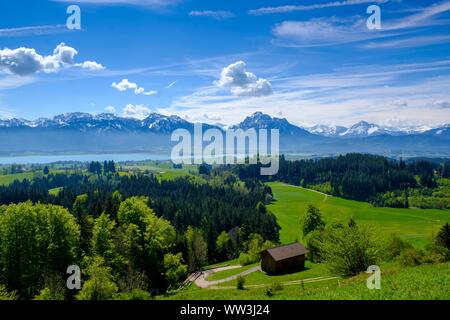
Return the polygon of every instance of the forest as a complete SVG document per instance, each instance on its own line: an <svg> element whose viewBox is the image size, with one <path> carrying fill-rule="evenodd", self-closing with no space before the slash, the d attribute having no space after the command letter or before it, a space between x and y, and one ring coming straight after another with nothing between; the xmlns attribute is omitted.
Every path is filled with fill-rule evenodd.
<svg viewBox="0 0 450 320"><path fill-rule="evenodd" d="M172 180L162 180L151 174L131 174L119 175L110 163L104 166L90 163L86 173L48 173L30 180L16 181L0 188L0 282L8 292L16 292L19 298L47 298L108 299L147 298L151 295L162 293L183 281L188 273L197 270L204 265L233 258L246 251L250 243L260 245L279 242L279 227L274 216L264 206L271 197L271 189L261 183L245 183L229 175L207 179L196 177L182 177ZM79 293L73 298L65 288L65 272L68 265L79 265L89 278ZM57 193L49 193L54 188L60 188Z"/></svg>
<svg viewBox="0 0 450 320"><path fill-rule="evenodd" d="M446 161L439 163L421 159L407 161L390 159L385 157L365 154L349 154L331 158L297 160L291 161L282 156L280 158L280 168L278 174L274 176L259 176L260 165L241 165L233 167L222 167L217 171L232 170L242 180L280 181L312 189L329 194L355 200L367 201L377 206L402 207L413 206L423 208L436 208L443 209L450 208L448 181L450 177L450 162Z"/></svg>

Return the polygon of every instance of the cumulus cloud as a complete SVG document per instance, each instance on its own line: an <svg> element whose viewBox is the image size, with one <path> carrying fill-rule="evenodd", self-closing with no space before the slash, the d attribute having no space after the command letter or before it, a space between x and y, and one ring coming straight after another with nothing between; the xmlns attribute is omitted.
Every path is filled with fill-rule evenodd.
<svg viewBox="0 0 450 320"><path fill-rule="evenodd" d="M94 61L85 61L85 62L78 64L75 65L82 68L93 71L97 71L105 69L102 65Z"/></svg>
<svg viewBox="0 0 450 320"><path fill-rule="evenodd" d="M150 109L144 105L138 105L128 104L123 110L122 116L129 118L133 118L137 119L142 120L148 117L151 113Z"/></svg>
<svg viewBox="0 0 450 320"><path fill-rule="evenodd" d="M220 87L230 88L231 94L238 96L248 96L257 97L269 95L273 93L271 83L267 80L262 78L258 78L255 74L246 70L246 64L242 61L238 61L226 67L222 70L220 79L214 83Z"/></svg>
<svg viewBox="0 0 450 320"><path fill-rule="evenodd" d="M137 83L130 82L128 79L123 79L122 81L118 83L114 82L112 83L112 87L122 92L129 90L133 90L136 95L142 94L150 96L156 95L158 92L154 90L146 92L144 88L139 86Z"/></svg>
<svg viewBox="0 0 450 320"><path fill-rule="evenodd" d="M114 106L107 106L105 109L106 112L108 113L115 114L116 112L116 110Z"/></svg>
<svg viewBox="0 0 450 320"><path fill-rule="evenodd" d="M99 71L105 68L102 65L93 61L87 61L82 63L76 64L74 60L76 55L78 54L77 50L61 42L54 50L52 55L43 56L37 53L35 49L22 47L14 49L7 48L0 51L0 71L21 76L25 76L41 72L49 73L58 72L61 68L76 67L80 67L86 69Z"/></svg>

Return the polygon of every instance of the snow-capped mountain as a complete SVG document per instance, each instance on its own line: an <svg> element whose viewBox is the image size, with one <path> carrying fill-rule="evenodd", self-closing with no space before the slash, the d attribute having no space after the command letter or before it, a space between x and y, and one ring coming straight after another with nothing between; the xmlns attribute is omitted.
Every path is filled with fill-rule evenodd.
<svg viewBox="0 0 450 320"><path fill-rule="evenodd" d="M182 128L192 132L194 124L176 116L169 116L153 113L143 120L121 117L111 114L68 113L49 118L40 118L32 121L21 119L0 120L0 154L42 153L97 152L145 152L159 150L169 151L171 147L170 135L174 130ZM317 126L305 129L290 123L287 119L274 117L258 112L246 118L240 123L228 128L245 130L252 129L278 129L280 133L280 148L284 153L307 154L319 156L355 152L363 152L387 155L442 156L450 156L450 125L430 129L426 127L418 128L403 126L384 126L362 121L348 128L336 126ZM225 129L220 126L203 124L204 129L212 128Z"/></svg>
<svg viewBox="0 0 450 320"><path fill-rule="evenodd" d="M348 128L341 126L334 126L320 125L316 125L312 127L304 128L310 133L319 135L327 137L337 137L341 134L348 130L346 129Z"/></svg>
<svg viewBox="0 0 450 320"><path fill-rule="evenodd" d="M370 136L386 134L390 134L392 132L383 128L378 125L364 121L360 121L349 128L345 131L339 134L339 136L349 138L366 137Z"/></svg>
<svg viewBox="0 0 450 320"><path fill-rule="evenodd" d="M432 129L425 132L426 135L432 135L446 137L450 137L450 124L446 124L438 128Z"/></svg>
<svg viewBox="0 0 450 320"><path fill-rule="evenodd" d="M311 135L308 131L304 129L294 125L290 123L284 118L280 118L272 117L266 114L259 112L257 112L247 117L245 120L238 124L229 128L234 129L238 129L247 130L252 128L261 129L279 129L280 134L291 135L295 136L296 135L307 136Z"/></svg>
<svg viewBox="0 0 450 320"><path fill-rule="evenodd" d="M51 129L64 129L84 131L92 130L99 131L134 131L139 130L160 133L169 133L178 128L184 128L188 129L192 127L192 124L176 116L166 116L154 113L149 115L146 119L142 120L131 118L118 117L113 114L106 113L95 115L87 113L75 112L77 113L69 113L58 115L52 118L41 118L31 121L20 119L16 119L0 120L0 128L18 128Z"/></svg>
<svg viewBox="0 0 450 320"><path fill-rule="evenodd" d="M94 115L87 113L75 112L58 115L52 118L40 118L32 121L23 119L12 119L0 120L0 128L70 129L83 131L94 130L101 132L108 131L145 131L168 134L179 128L191 130L194 124L175 115L169 116L153 113L143 120L120 117L110 113L105 113ZM448 135L450 130L450 124L437 128L406 126L395 127L391 126L383 126L363 121L357 123L348 128L341 126L316 125L312 127L303 128L290 123L287 119L274 117L260 112L256 112L246 118L240 123L228 128L247 130L251 128L262 129L278 129L282 135L300 136L320 136L338 138L362 138L372 136L387 135L394 136L423 134L432 135ZM202 124L207 128L214 127L223 129L227 127L223 125L214 125Z"/></svg>

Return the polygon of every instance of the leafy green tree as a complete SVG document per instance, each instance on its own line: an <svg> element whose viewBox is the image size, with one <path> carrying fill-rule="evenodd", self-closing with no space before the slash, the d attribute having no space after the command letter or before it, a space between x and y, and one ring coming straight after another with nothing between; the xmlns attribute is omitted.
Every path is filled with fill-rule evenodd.
<svg viewBox="0 0 450 320"><path fill-rule="evenodd" d="M7 287L17 291L18 295L22 298L33 298L41 288L44 273L49 274L65 273L67 267L76 261L80 233L74 217L65 209L58 206L27 203L0 207L0 270L2 270L2 279Z"/></svg>
<svg viewBox="0 0 450 320"><path fill-rule="evenodd" d="M321 261L322 254L321 253L321 247L323 239L323 235L324 231L322 230L314 230L306 235L305 240L308 251L307 256L309 261L317 263Z"/></svg>
<svg viewBox="0 0 450 320"><path fill-rule="evenodd" d="M324 234L324 238L321 247L322 258L327 264L330 271L336 274L350 275L354 275L366 270L371 265L375 265L380 261L383 247L380 240L369 226L344 226L336 228L329 228Z"/></svg>
<svg viewBox="0 0 450 320"><path fill-rule="evenodd" d="M257 234L251 234L248 241L245 243L246 252L241 253L239 257L239 263L242 265L246 265L258 262L260 259L260 252L275 246L271 241L265 241L261 235Z"/></svg>
<svg viewBox="0 0 450 320"><path fill-rule="evenodd" d="M115 221L109 219L108 215L102 213L94 222L91 243L91 251L94 256L100 256L104 258L107 264L114 268L116 270L120 270L125 263L124 259L119 255L115 241L114 237L116 229L116 225Z"/></svg>
<svg viewBox="0 0 450 320"><path fill-rule="evenodd" d="M231 239L228 233L224 231L222 231L218 237L216 241L216 249L218 254L220 258L224 259L225 258L229 258L231 257L230 253L231 249L232 242L231 244Z"/></svg>
<svg viewBox="0 0 450 320"><path fill-rule="evenodd" d="M124 250L128 253L127 258L135 268L139 268L145 272L153 288L161 287L164 280L163 273L163 255L169 251L175 242L176 237L176 233L174 228L169 221L162 218L158 218L154 213L152 209L147 206L148 199L143 197L132 197L122 202L118 211L118 219L125 231L125 242L128 247Z"/></svg>
<svg viewBox="0 0 450 320"><path fill-rule="evenodd" d="M186 278L187 274L187 266L183 262L182 253L174 254L169 253L164 255L164 261L165 275L167 283L171 286L175 286Z"/></svg>
<svg viewBox="0 0 450 320"><path fill-rule="evenodd" d="M202 232L198 229L190 226L187 230L185 236L186 240L186 244L188 251L188 259L189 271L195 271L197 270L208 262L208 249L206 241L204 239Z"/></svg>
<svg viewBox="0 0 450 320"><path fill-rule="evenodd" d="M80 249L83 254L88 254L90 246L90 240L92 236L92 230L93 220L89 213L88 204L89 206L89 198L87 194L81 194L76 197L74 202L72 206L72 211L74 214L80 227Z"/></svg>
<svg viewBox="0 0 450 320"><path fill-rule="evenodd" d="M325 223L322 218L322 214L318 208L312 205L308 205L301 220L302 230L303 235L304 237L314 230L323 229L325 225Z"/></svg>
<svg viewBox="0 0 450 320"><path fill-rule="evenodd" d="M114 281L111 268L107 266L103 258L98 256L89 259L90 260L86 272L89 277L89 280L85 281L81 290L76 296L76 299L81 300L108 300L112 299L114 295L118 292L118 286Z"/></svg>
<svg viewBox="0 0 450 320"><path fill-rule="evenodd" d="M121 203L118 212L118 220L121 225L128 225L133 224L137 226L142 234L146 231L146 219L154 214L153 210L147 206L148 199L144 197L132 197L127 199Z"/></svg>

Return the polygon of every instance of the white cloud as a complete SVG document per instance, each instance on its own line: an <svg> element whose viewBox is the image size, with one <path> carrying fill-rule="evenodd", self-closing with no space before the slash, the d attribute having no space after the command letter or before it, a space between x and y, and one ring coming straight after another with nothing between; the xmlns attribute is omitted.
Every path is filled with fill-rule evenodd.
<svg viewBox="0 0 450 320"><path fill-rule="evenodd" d="M86 4L107 5L134 5L152 8L162 8L177 4L182 0L54 0L52 1L59 2L84 3Z"/></svg>
<svg viewBox="0 0 450 320"><path fill-rule="evenodd" d="M53 34L71 32L66 25L46 25L42 26L34 26L26 27L10 28L0 29L0 37L12 37L31 36L35 36Z"/></svg>
<svg viewBox="0 0 450 320"><path fill-rule="evenodd" d="M237 96L249 96L256 97L269 95L273 93L271 84L267 79L259 78L254 74L247 71L245 62L241 61L238 61L226 67L222 70L220 79L214 83L219 87L223 87L230 88L231 93Z"/></svg>
<svg viewBox="0 0 450 320"><path fill-rule="evenodd" d="M75 65L78 66L84 69L87 69L93 71L98 71L106 69L100 64L94 61L85 61L85 62L78 64Z"/></svg>
<svg viewBox="0 0 450 320"><path fill-rule="evenodd" d="M133 118L137 119L142 120L148 117L151 113L150 109L144 105L138 105L128 104L123 110L122 116L129 118Z"/></svg>
<svg viewBox="0 0 450 320"><path fill-rule="evenodd" d="M143 94L149 96L153 96L158 94L158 91L154 90L146 92L143 92Z"/></svg>
<svg viewBox="0 0 450 320"><path fill-rule="evenodd" d="M278 39L292 41L299 46L318 46L348 43L382 36L377 32L369 32L365 27L365 20L355 17L351 19L343 19L332 17L330 18L317 18L305 21L285 21L276 25L273 29L273 33Z"/></svg>
<svg viewBox="0 0 450 320"><path fill-rule="evenodd" d="M105 109L106 112L108 113L115 114L116 112L116 110L114 106L107 106Z"/></svg>
<svg viewBox="0 0 450 320"><path fill-rule="evenodd" d="M72 66L86 68L93 70L100 70L104 67L93 61L89 61L79 64L74 64L74 58L78 53L76 49L61 43L54 50L53 55L43 56L37 53L35 49L22 47L15 49L11 49L7 48L0 51L0 71L21 76L25 76L41 72L49 73L58 72L61 68L74 67Z"/></svg>
<svg viewBox="0 0 450 320"><path fill-rule="evenodd" d="M433 105L438 108L441 109L450 109L450 101L449 101L437 100L439 101L435 101Z"/></svg>
<svg viewBox="0 0 450 320"><path fill-rule="evenodd" d="M285 21L276 25L273 29L273 34L277 37L276 44L300 47L325 46L358 42L379 39L403 36L408 37L403 39L397 39L390 41L380 41L369 43L362 48L370 49L377 47L381 48L416 47L437 43L448 42L448 36L425 36L411 37L410 29L443 25L448 25L448 20L444 19L437 19L436 16L445 12L450 11L450 0L419 9L417 13L406 16L398 19L382 20L382 29L376 31L367 29L365 16L353 17L345 19L333 17L321 18L315 18L303 21Z"/></svg>
<svg viewBox="0 0 450 320"><path fill-rule="evenodd" d="M209 88L201 88L192 94L174 100L169 108L164 109L165 112L182 116L201 117L198 121L204 120L203 115L214 111L214 115L222 118L221 122L230 125L242 121L243 117L259 111L275 116L280 112L291 122L298 125L310 126L324 123L349 126L363 119L370 122L381 123L390 119L399 119L409 124L433 126L450 122L450 114L447 107L450 100L450 76L443 73L450 70L450 60L438 60L423 63L388 65L377 64L373 65L357 65L340 68L330 73L294 76L276 79L277 91L268 96L255 98L249 97L220 96L220 93ZM430 76L424 78L415 76L421 74ZM441 74L433 77L430 71Z"/></svg>
<svg viewBox="0 0 450 320"><path fill-rule="evenodd" d="M192 11L188 14L191 16L205 17L209 17L218 20L235 17L234 16L234 14L232 12L228 11L218 11L205 10L201 11Z"/></svg>
<svg viewBox="0 0 450 320"><path fill-rule="evenodd" d="M117 89L119 91L123 92L129 90L133 90L136 95L142 94L150 96L156 95L158 92L154 90L146 92L144 88L139 86L137 83L130 82L128 79L123 79L122 81L118 83L114 82L112 83L112 87Z"/></svg>
<svg viewBox="0 0 450 320"><path fill-rule="evenodd" d="M397 20L385 22L383 24L383 29L388 30L396 30L410 28L415 28L420 27L437 25L442 24L442 22L434 19L435 16L445 12L450 11L450 1L444 1L442 2L433 4L418 11L420 12ZM448 20L443 23L447 24Z"/></svg>
<svg viewBox="0 0 450 320"><path fill-rule="evenodd" d="M280 13L286 13L298 11L305 11L335 7L339 7L372 3L384 3L390 0L348 0L344 1L336 1L327 3L306 5L289 5L274 7L266 7L247 11L250 15L260 15Z"/></svg>

